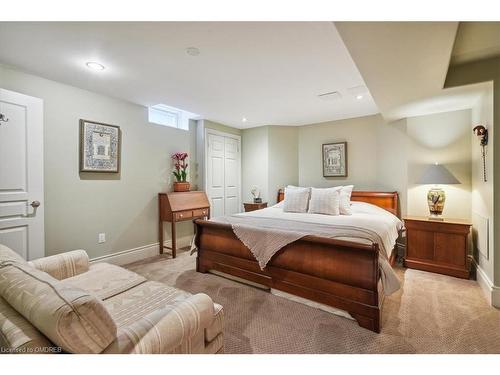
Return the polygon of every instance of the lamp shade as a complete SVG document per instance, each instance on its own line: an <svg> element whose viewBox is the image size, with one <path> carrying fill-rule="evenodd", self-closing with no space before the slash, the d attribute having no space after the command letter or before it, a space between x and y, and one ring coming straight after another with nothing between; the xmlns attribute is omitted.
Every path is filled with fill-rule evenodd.
<svg viewBox="0 0 500 375"><path fill-rule="evenodd" d="M420 178L417 182L417 184L460 184L460 181L455 178L448 170L448 169L441 165L436 163L437 164L430 165L426 168L424 172Z"/></svg>

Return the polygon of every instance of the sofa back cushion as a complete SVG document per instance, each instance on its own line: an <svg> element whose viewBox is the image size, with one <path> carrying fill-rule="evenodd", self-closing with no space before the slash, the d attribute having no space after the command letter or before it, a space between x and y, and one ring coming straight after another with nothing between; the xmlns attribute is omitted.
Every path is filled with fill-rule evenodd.
<svg viewBox="0 0 500 375"><path fill-rule="evenodd" d="M78 288L66 286L46 273L38 270L26 264L13 263L0 265L0 295L7 303L55 344L67 352L74 353L100 353L114 340L117 334L116 325L101 301L91 294Z"/></svg>

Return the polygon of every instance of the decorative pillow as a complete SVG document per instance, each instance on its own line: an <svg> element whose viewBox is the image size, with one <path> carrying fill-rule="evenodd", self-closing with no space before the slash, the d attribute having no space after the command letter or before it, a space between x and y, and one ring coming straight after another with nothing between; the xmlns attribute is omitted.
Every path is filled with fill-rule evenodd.
<svg viewBox="0 0 500 375"><path fill-rule="evenodd" d="M285 197L283 207L283 212L294 212L303 213L307 212L308 205L310 193L310 188L306 188L287 186L285 189Z"/></svg>
<svg viewBox="0 0 500 375"><path fill-rule="evenodd" d="M116 338L117 328L115 323L101 301L89 292L73 287L64 285L53 277L26 264L14 263L10 265L0 265L0 295L6 302L55 344L67 352L74 353L100 353Z"/></svg>
<svg viewBox="0 0 500 375"><path fill-rule="evenodd" d="M351 197L354 185L349 185L347 186L342 186L340 192L340 214L343 215L352 215L351 204Z"/></svg>
<svg viewBox="0 0 500 375"><path fill-rule="evenodd" d="M332 215L336 216L340 214L340 192L341 188L340 187L336 188L329 188L323 189L311 188L311 200L310 198L308 213Z"/></svg>

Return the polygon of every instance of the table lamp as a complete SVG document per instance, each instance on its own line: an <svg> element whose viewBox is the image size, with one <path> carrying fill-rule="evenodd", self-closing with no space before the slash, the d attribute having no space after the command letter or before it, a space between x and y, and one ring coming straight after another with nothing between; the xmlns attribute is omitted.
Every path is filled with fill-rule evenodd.
<svg viewBox="0 0 500 375"><path fill-rule="evenodd" d="M443 211L446 197L444 190L436 185L448 184L460 184L460 181L455 178L445 167L437 163L428 166L420 178L417 182L419 184L431 184L435 185L428 192L427 197L428 205L430 212L430 220L443 220L440 216Z"/></svg>

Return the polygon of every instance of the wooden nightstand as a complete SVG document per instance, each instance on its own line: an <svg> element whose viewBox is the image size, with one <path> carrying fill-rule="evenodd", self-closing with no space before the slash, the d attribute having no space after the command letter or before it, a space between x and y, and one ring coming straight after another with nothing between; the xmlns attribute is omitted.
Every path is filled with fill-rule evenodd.
<svg viewBox="0 0 500 375"><path fill-rule="evenodd" d="M248 212L257 210L262 209L267 207L267 202L263 202L261 203L244 203L244 206L245 212Z"/></svg>
<svg viewBox="0 0 500 375"><path fill-rule="evenodd" d="M470 263L468 255L468 236L470 232L471 223L467 220L455 219L445 219L441 221L434 220L430 220L426 217L420 217L411 216L404 218L407 238L406 253L404 264L406 267L449 275L462 278L469 278L470 268Z"/></svg>

